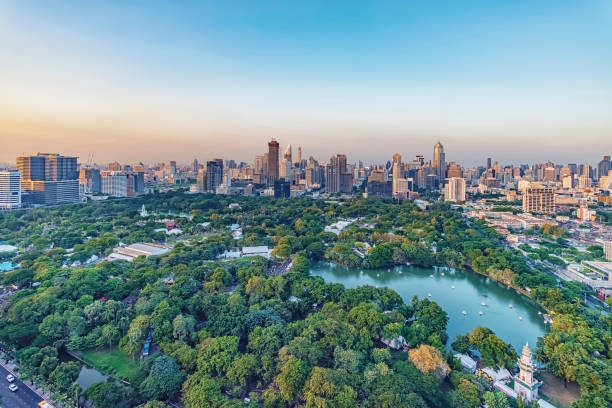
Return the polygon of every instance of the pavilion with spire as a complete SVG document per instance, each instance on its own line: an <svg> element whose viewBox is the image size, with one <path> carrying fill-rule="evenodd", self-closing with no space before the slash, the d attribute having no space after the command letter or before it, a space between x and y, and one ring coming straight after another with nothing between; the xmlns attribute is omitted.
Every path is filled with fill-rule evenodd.
<svg viewBox="0 0 612 408"><path fill-rule="evenodd" d="M538 398L538 390L542 383L534 378L535 366L532 359L532 355L528 345L528 343L526 343L522 350L522 354L518 361L519 373L514 378L514 389L526 402L531 402Z"/></svg>

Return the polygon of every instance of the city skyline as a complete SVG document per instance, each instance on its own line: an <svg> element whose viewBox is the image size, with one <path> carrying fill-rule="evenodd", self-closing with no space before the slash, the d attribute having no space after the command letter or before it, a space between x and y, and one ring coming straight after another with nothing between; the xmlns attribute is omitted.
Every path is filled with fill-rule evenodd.
<svg viewBox="0 0 612 408"><path fill-rule="evenodd" d="M248 162L272 136L285 145L302 146L306 157L326 158L342 152L352 160L383 162L399 151L404 157L430 153L430 146L440 139L451 154L448 159L472 167L490 156L502 163L518 164L539 161L596 163L612 146L612 49L612 7L609 2L476 2L461 5L449 2L421 5L355 5L315 2L286 6L273 2L258 3L228 2L208 4L184 3L180 7L162 3L152 7L114 2L86 5L62 1L44 9L26 1L17 3L0 2L0 45L12 56L0 66L0 133L3 143L0 162L11 162L17 155L43 151L58 151L83 157L94 151L96 162L181 161L229 157ZM372 152L372 140L380 145Z"/></svg>

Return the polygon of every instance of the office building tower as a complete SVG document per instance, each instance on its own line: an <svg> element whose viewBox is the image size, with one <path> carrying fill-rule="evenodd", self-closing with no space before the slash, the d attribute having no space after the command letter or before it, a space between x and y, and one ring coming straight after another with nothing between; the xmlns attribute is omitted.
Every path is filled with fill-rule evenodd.
<svg viewBox="0 0 612 408"><path fill-rule="evenodd" d="M121 164L115 161L108 164L108 170L111 171L120 171L121 169Z"/></svg>
<svg viewBox="0 0 612 408"><path fill-rule="evenodd" d="M21 208L21 173L17 170L0 170L0 210L8 210Z"/></svg>
<svg viewBox="0 0 612 408"><path fill-rule="evenodd" d="M302 155L302 150L301 146L299 146L297 152L297 158L296 163L298 163L301 167Z"/></svg>
<svg viewBox="0 0 612 408"><path fill-rule="evenodd" d="M281 161L281 162L279 170L279 178L282 178L291 183L293 182L293 178L292 163L291 161L285 158Z"/></svg>
<svg viewBox="0 0 612 408"><path fill-rule="evenodd" d="M21 181L22 189L28 192L28 196L29 204L49 204L74 203L79 202L79 190L77 166L77 157L63 156L57 154L43 153L39 153L35 156L22 156L17 158L17 166L21 176Z"/></svg>
<svg viewBox="0 0 612 408"><path fill-rule="evenodd" d="M275 180L274 185L274 197L277 198L289 198L290 196L290 183L284 179L282 178L277 179L279 180Z"/></svg>
<svg viewBox="0 0 612 408"><path fill-rule="evenodd" d="M284 153L283 157L284 159L290 161L288 162L292 162L292 147L293 146L289 145L288 146Z"/></svg>
<svg viewBox="0 0 612 408"><path fill-rule="evenodd" d="M599 180L602 176L607 176L609 171L612 169L612 164L610 160L610 155L605 155L607 156L603 156L603 160L602 160L598 163L597 170L597 176Z"/></svg>
<svg viewBox="0 0 612 408"><path fill-rule="evenodd" d="M397 153L393 156L393 160L392 175L393 195L397 194L399 190L399 184L401 179L403 179L403 175L401 159L401 154Z"/></svg>
<svg viewBox="0 0 612 408"><path fill-rule="evenodd" d="M446 166L444 149L441 143L439 141L434 147L434 154L432 164L434 168L436 174L440 181L446 177Z"/></svg>
<svg viewBox="0 0 612 408"><path fill-rule="evenodd" d="M276 140L272 139L268 144L268 163L267 182L268 186L274 186L274 181L279 178L279 145Z"/></svg>
<svg viewBox="0 0 612 408"><path fill-rule="evenodd" d="M206 170L201 168L198 172L196 180L197 191L200 192L206 192Z"/></svg>
<svg viewBox="0 0 612 408"><path fill-rule="evenodd" d="M144 194L144 172L128 172L127 175L127 197L133 197Z"/></svg>
<svg viewBox="0 0 612 408"><path fill-rule="evenodd" d="M592 181L590 177L586 175L580 175L578 181L578 188L581 189L587 189L591 187L591 181Z"/></svg>
<svg viewBox="0 0 612 408"><path fill-rule="evenodd" d="M565 189L569 189L573 188L574 184L573 183L573 176L571 175L567 175L569 176L564 176L562 179L562 187Z"/></svg>
<svg viewBox="0 0 612 408"><path fill-rule="evenodd" d="M555 168L556 167L550 166L548 166L544 168L543 180L548 181L553 181L556 179Z"/></svg>
<svg viewBox="0 0 612 408"><path fill-rule="evenodd" d="M490 158L487 158L487 160L486 169L490 169L492 165L492 158L488 157Z"/></svg>
<svg viewBox="0 0 612 408"><path fill-rule="evenodd" d="M582 175L592 178L593 174L591 166L588 164L584 164L582 165L581 166L581 170L580 175Z"/></svg>
<svg viewBox="0 0 612 408"><path fill-rule="evenodd" d="M192 169L193 173L197 175L197 174L199 170L199 163L197 159L194 159Z"/></svg>
<svg viewBox="0 0 612 408"><path fill-rule="evenodd" d="M102 193L105 194L116 197L128 197L128 177L126 173L118 171L113 171L109 170L107 171L101 171L101 179Z"/></svg>
<svg viewBox="0 0 612 408"><path fill-rule="evenodd" d="M393 181L368 181L366 189L366 197L372 197L391 198L393 195Z"/></svg>
<svg viewBox="0 0 612 408"><path fill-rule="evenodd" d="M554 189L550 188L534 183L529 186L530 187L525 188L523 196L522 208L524 212L539 213L551 214L555 213L555 194Z"/></svg>
<svg viewBox="0 0 612 408"><path fill-rule="evenodd" d="M81 185L82 191L86 194L92 194L101 193L101 174L98 169L88 168L83 168L79 170L79 184Z"/></svg>
<svg viewBox="0 0 612 408"><path fill-rule="evenodd" d="M45 157L39 155L37 156L21 156L16 159L17 164L17 168L20 173L22 181L45 181Z"/></svg>
<svg viewBox="0 0 612 408"><path fill-rule="evenodd" d="M446 201L461 202L465 201L466 195L466 182L464 178L454 177L448 179L445 185L444 190L444 200Z"/></svg>
<svg viewBox="0 0 612 408"><path fill-rule="evenodd" d="M326 190L329 193L352 193L352 184L353 174L347 171L347 159L345 155L339 154L331 158L326 167L326 176L325 174Z"/></svg>
<svg viewBox="0 0 612 408"><path fill-rule="evenodd" d="M204 191L215 192L217 187L222 184L223 180L223 168L224 168L222 159L216 159L211 161L207 161L205 179L205 186Z"/></svg>

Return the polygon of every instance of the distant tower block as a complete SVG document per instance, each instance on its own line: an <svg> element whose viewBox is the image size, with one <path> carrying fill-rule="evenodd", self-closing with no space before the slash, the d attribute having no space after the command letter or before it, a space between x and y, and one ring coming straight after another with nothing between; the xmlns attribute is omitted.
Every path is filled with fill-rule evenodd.
<svg viewBox="0 0 612 408"><path fill-rule="evenodd" d="M518 361L519 373L514 378L514 390L521 395L524 400L528 402L531 402L538 398L538 390L542 383L542 382L536 380L533 375L535 371L535 366L532 360L532 354L527 343L523 348L521 356Z"/></svg>

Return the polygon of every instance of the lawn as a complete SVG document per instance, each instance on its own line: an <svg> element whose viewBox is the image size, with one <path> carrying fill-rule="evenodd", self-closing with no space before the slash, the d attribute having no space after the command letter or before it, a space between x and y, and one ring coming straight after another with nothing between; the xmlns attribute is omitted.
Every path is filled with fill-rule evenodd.
<svg viewBox="0 0 612 408"><path fill-rule="evenodd" d="M109 374L117 378L129 380L137 374L139 369L139 363L132 359L129 355L118 349L114 349L109 351L86 351L81 354L81 358L90 365L105 374Z"/></svg>

